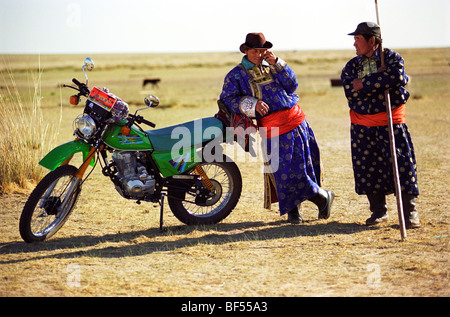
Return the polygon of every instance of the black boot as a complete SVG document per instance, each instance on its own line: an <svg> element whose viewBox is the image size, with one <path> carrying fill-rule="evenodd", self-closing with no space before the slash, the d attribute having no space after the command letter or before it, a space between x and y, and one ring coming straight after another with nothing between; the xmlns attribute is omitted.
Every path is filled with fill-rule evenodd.
<svg viewBox="0 0 450 317"><path fill-rule="evenodd" d="M298 207L295 207L295 208L288 212L288 216L287 221L288 223L297 224L302 222L302 219L299 213Z"/></svg>
<svg viewBox="0 0 450 317"><path fill-rule="evenodd" d="M371 217L369 217L366 221L366 225L369 226L378 224L382 222L388 221L386 198L384 193L379 193L375 194L368 194L367 197L369 201L370 209L372 213Z"/></svg>
<svg viewBox="0 0 450 317"><path fill-rule="evenodd" d="M417 210L416 209L416 201L417 195L408 194L403 192L402 193L402 198L403 210L405 222L405 226L407 229L418 228L420 227L420 223Z"/></svg>
<svg viewBox="0 0 450 317"><path fill-rule="evenodd" d="M309 199L312 202L317 205L317 206L319 210L318 218L321 219L328 219L330 215L331 211L332 204L334 200L335 195L334 192L326 190L319 188L319 192L314 196Z"/></svg>

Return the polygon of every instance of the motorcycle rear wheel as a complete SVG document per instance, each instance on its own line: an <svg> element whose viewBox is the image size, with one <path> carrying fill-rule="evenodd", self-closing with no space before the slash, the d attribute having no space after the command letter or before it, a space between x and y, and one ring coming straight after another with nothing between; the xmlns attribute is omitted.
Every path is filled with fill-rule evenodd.
<svg viewBox="0 0 450 317"><path fill-rule="evenodd" d="M177 219L188 225L211 224L218 223L227 217L235 207L240 197L242 189L242 180L240 172L236 164L233 162L226 161L224 156L223 162L206 162L200 163L203 169L207 175L214 187L215 195L202 203L194 203L195 197L176 190L169 190L168 197L168 201L170 208ZM193 193L193 187L188 191Z"/></svg>
<svg viewBox="0 0 450 317"><path fill-rule="evenodd" d="M76 204L81 188L80 179L74 177L77 171L76 167L69 165L63 165L46 175L38 184L29 197L23 209L20 220L19 227L21 236L25 242L30 243L44 241L52 236L64 225L73 209Z"/></svg>

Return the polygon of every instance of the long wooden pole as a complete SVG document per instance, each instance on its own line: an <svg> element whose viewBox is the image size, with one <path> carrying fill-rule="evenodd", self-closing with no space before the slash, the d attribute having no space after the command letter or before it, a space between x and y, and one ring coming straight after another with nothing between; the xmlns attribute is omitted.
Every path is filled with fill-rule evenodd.
<svg viewBox="0 0 450 317"><path fill-rule="evenodd" d="M402 242L406 237L406 232L402 201L402 197L401 188L399 177L396 149L394 134L394 130L392 116L392 111L389 92L388 88L385 92L386 111L388 119L388 124L390 144L390 148L392 160L392 164L394 180L398 214L399 222L401 236ZM380 42L379 49L380 51L381 65L383 69L385 66L384 51ZM375 0L376 13L377 19L377 23L381 29L378 9L378 5L377 0Z"/></svg>

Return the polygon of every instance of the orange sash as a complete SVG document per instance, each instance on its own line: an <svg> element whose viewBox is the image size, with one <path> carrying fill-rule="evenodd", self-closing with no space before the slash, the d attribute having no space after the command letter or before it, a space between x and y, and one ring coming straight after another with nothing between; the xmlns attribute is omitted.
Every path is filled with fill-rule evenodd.
<svg viewBox="0 0 450 317"><path fill-rule="evenodd" d="M376 113L378 114L368 115L360 114L350 109L350 115L351 123L361 125L368 127L384 126L388 125L388 120L386 112ZM405 104L404 104L392 110L392 116L393 124L399 124L406 123L406 108Z"/></svg>
<svg viewBox="0 0 450 317"><path fill-rule="evenodd" d="M269 115L257 120L258 124L258 127L263 127L267 128L266 134L265 132L260 130L262 137L266 138L270 138L286 133L290 131L302 123L306 116L305 115L299 104L297 104L290 109L277 111Z"/></svg>

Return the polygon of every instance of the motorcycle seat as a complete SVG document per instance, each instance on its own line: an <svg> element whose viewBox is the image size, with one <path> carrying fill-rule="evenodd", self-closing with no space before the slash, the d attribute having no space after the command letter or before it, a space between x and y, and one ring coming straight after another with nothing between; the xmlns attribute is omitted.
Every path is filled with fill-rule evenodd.
<svg viewBox="0 0 450 317"><path fill-rule="evenodd" d="M159 129L146 131L147 134L153 146L156 151L171 151L176 145L176 149L185 148L189 148L193 146L202 145L206 142L218 137L222 137L223 133L223 125L221 121L214 117L210 117L206 118L198 119L192 121Z"/></svg>

